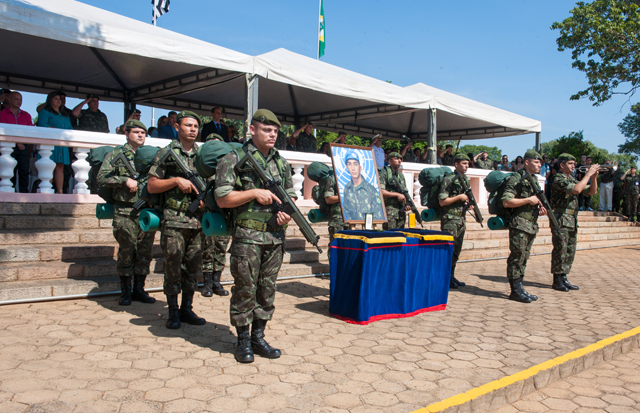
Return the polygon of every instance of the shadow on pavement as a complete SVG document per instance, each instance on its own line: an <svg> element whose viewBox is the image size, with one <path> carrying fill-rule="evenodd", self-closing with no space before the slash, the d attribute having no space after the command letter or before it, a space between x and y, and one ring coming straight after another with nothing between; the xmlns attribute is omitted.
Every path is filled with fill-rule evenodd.
<svg viewBox="0 0 640 413"><path fill-rule="evenodd" d="M298 281L295 281L278 284L278 292L300 299L309 298L317 298L317 300L305 302L295 304L295 307L303 311L325 316L330 318L329 311L329 299L330 291L328 288L320 287Z"/></svg>
<svg viewBox="0 0 640 413"><path fill-rule="evenodd" d="M494 282L502 284L508 284L508 280L506 276L493 276L477 274L472 274L472 276L475 276L483 280ZM534 287L546 289L551 289L552 279L551 275L549 275L550 280L549 283L543 283L528 281L526 277L524 278L523 285L526 287Z"/></svg>
<svg viewBox="0 0 640 413"><path fill-rule="evenodd" d="M233 353L236 339L232 334L229 326L215 323L208 320L204 326L194 326L183 323L178 330L170 330L165 327L168 311L166 301L158 299L155 304L145 304L135 301L129 306L120 306L117 301L119 296L105 296L88 298L105 308L114 312L126 312L134 316L129 322L134 325L148 327L148 331L156 337L179 337L195 345L222 353ZM196 292L195 302L199 299L199 292Z"/></svg>

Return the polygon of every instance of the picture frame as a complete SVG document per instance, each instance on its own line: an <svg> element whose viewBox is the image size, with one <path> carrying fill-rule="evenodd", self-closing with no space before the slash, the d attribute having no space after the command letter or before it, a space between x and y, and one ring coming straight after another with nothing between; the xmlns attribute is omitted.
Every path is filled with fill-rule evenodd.
<svg viewBox="0 0 640 413"><path fill-rule="evenodd" d="M369 212L373 217L371 223L387 223L386 211L381 189L378 172L375 160L373 149L349 145L336 144L330 143L330 149L331 157L341 206L344 220L346 224L365 224L365 217Z"/></svg>

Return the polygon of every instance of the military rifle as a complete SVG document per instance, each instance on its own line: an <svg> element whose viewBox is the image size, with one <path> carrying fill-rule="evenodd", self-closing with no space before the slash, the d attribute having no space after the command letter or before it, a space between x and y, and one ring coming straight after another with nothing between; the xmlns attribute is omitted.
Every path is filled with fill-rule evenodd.
<svg viewBox="0 0 640 413"><path fill-rule="evenodd" d="M197 194L192 194L193 200L187 209L192 215L196 212L200 206L200 202L204 202L207 186L197 172L195 172L188 168L176 153L171 148L167 148L167 152L163 156L158 163L163 164L171 156L175 162L177 166L185 176L184 177L190 181L197 190Z"/></svg>
<svg viewBox="0 0 640 413"><path fill-rule="evenodd" d="M405 197L406 202L410 207L416 218L416 220L423 228L423 221L421 217L421 213L418 210L414 202L407 189L402 189L396 177L392 177L392 182L396 187L401 194Z"/></svg>
<svg viewBox="0 0 640 413"><path fill-rule="evenodd" d="M294 202L286 192L282 185L282 182L271 178L249 151L247 151L245 156L236 164L235 169L237 173L240 172L244 164L248 162L251 168L258 176L263 185L277 197L281 202L280 204L274 201L271 206L274 213L266 224L272 227L277 227L277 212L283 212L289 215L296 223L307 241L316 247L321 254L323 252L318 245L320 236L319 238L311 226L306 220Z"/></svg>
<svg viewBox="0 0 640 413"><path fill-rule="evenodd" d="M111 166L121 166L125 167L131 175L131 179L138 181L142 178L138 172L132 167L128 159L125 155L121 150L111 161ZM147 203L147 201L141 198L133 204L133 208L137 211L140 211Z"/></svg>
<svg viewBox="0 0 640 413"><path fill-rule="evenodd" d="M552 231L559 229L559 224L556 217L546 196L544 192L539 185L538 181L533 175L527 172L523 175L522 180L528 179L529 182L535 192L536 197L537 197L541 204L547 211L547 215L549 220L549 224Z"/></svg>
<svg viewBox="0 0 640 413"><path fill-rule="evenodd" d="M468 186L463 174L457 173L455 178L458 179L461 185L465 195L467 195L469 201L462 211L466 213L469 209L469 205L473 206L474 212L469 211L476 221L478 223L483 227L483 217L481 213L470 186Z"/></svg>

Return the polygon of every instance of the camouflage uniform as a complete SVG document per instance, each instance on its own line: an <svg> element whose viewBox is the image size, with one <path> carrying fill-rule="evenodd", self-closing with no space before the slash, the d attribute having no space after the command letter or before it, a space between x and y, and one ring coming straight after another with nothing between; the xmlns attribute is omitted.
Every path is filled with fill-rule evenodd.
<svg viewBox="0 0 640 413"><path fill-rule="evenodd" d="M574 260L577 242L578 224L577 220L578 206L578 195L574 195L572 192L578 181L572 177L560 172L554 175L551 182L551 196L550 203L559 224L559 229L552 232L553 252L552 250L551 272L555 275L563 274L565 275L569 274ZM583 196L588 194L590 186L588 184L582 192Z"/></svg>
<svg viewBox="0 0 640 413"><path fill-rule="evenodd" d="M336 232L348 229L348 227L344 221L340 202L330 205L329 213L328 230L330 239L329 244L334 240ZM327 198L338 195L338 191L335 176L332 175L327 181L325 185L324 197ZM330 259L330 246L327 249L327 255Z"/></svg>
<svg viewBox="0 0 640 413"><path fill-rule="evenodd" d="M519 207L510 209L509 238L510 253L507 263L507 277L511 280L518 279L524 277L528 259L530 255L530 251L539 229L537 222L538 217L537 206L527 204ZM527 171L521 170L507 180L500 202L507 202L515 198L519 199L531 197L535 195L535 190L531 185L528 179L522 180L522 177Z"/></svg>
<svg viewBox="0 0 640 413"><path fill-rule="evenodd" d="M81 110L80 116L78 118L78 125L77 129L81 130L98 132L109 133L109 128L107 116L102 112L99 109L95 112L93 112L89 109Z"/></svg>
<svg viewBox="0 0 640 413"><path fill-rule="evenodd" d="M494 162L489 159L482 160L479 156L475 162L476 166L481 169L492 170L493 168L493 163Z"/></svg>
<svg viewBox="0 0 640 413"><path fill-rule="evenodd" d="M637 214L638 206L638 197L640 185L640 175L636 174L634 177L629 174L625 179L624 184L624 197L626 209L625 214L628 218L635 218Z"/></svg>
<svg viewBox="0 0 640 413"><path fill-rule="evenodd" d="M274 303L277 277L283 258L286 225L272 228L266 226L267 218L259 216L264 214L272 215L271 205L261 205L255 200L233 209L235 220L231 248L230 268L234 281L230 303L230 317L232 325L238 327L251 325L254 320L270 320L275 310ZM238 161L237 152L230 152L219 161L216 174L215 199L226 196L233 191L244 191L262 187L259 176L247 168L238 174L234 168ZM266 159L250 140L242 147L245 152L250 151L259 163L265 164L269 174L275 179L281 180L284 188L292 199L296 197L292 182L290 166L274 148L270 150ZM276 158L280 158L285 172L281 173Z"/></svg>
<svg viewBox="0 0 640 413"><path fill-rule="evenodd" d="M114 155L114 151L106 156L98 173L98 185L113 188L112 193L114 200L114 217L112 222L114 237L119 245L116 268L117 275L121 277L131 277L135 275L147 276L150 272L149 268L152 257L152 247L154 240L155 232L143 232L138 226L138 211L132 208L133 204L138 201L138 192L130 192L126 185L127 179L132 178L125 167L111 165L111 160ZM121 150L134 169L134 153L130 145L126 143Z"/></svg>
<svg viewBox="0 0 640 413"><path fill-rule="evenodd" d="M317 151L316 137L312 134L308 134L303 130L298 136L296 141L296 145L297 151L303 152L316 153Z"/></svg>
<svg viewBox="0 0 640 413"><path fill-rule="evenodd" d="M617 169L619 170L615 173L614 180L614 186L612 199L613 211L618 213L622 212L621 207L621 203L624 197L623 190L624 192L624 183L621 178L624 173L621 169Z"/></svg>
<svg viewBox="0 0 640 413"><path fill-rule="evenodd" d="M192 202L191 194L184 194L177 186L164 193L165 202L161 230L161 246L165 256L164 277L164 294L172 296L180 293L192 295L197 286L197 274L200 269L202 261L202 240L201 229L202 211L198 210L193 216L185 210ZM185 152L179 138L171 142L168 146L159 150L149 171L149 175L162 179L185 176L172 160L168 160L159 165L159 160L170 150L175 151L188 168L195 170L194 162L197 148L195 142L191 152Z"/></svg>
<svg viewBox="0 0 640 413"><path fill-rule="evenodd" d="M463 241L466 229L465 208L465 202L459 201L446 206L442 207L441 226L441 230L451 233L454 238L454 248L452 260L451 275L451 280L454 280L455 268L463 245ZM456 175L447 175L442 180L438 196L438 200L442 200L465 193L459 181L455 179ZM469 186L469 179L465 176L464 178Z"/></svg>
<svg viewBox="0 0 640 413"><path fill-rule="evenodd" d="M202 272L221 272L224 270L226 262L226 254L229 245L230 237L226 236L205 236L203 235Z"/></svg>
<svg viewBox="0 0 640 413"><path fill-rule="evenodd" d="M405 228L406 213L405 210L406 203L401 202L395 198L385 198L385 205L387 218L388 222L382 226L386 230L390 228ZM379 169L380 183L381 189L395 193L400 193L407 190L406 184L404 176L399 170L395 171L389 166Z"/></svg>
<svg viewBox="0 0 640 413"><path fill-rule="evenodd" d="M453 166L454 164L454 157L453 153L449 154L448 152L445 152L442 157L441 159L444 166Z"/></svg>
<svg viewBox="0 0 640 413"><path fill-rule="evenodd" d="M412 149L408 148L407 149L404 156L403 157L403 162L410 162L415 163L419 162L419 161Z"/></svg>
<svg viewBox="0 0 640 413"><path fill-rule="evenodd" d="M286 150L287 142L287 137L282 131L278 130L277 138L275 143L274 148L278 150Z"/></svg>
<svg viewBox="0 0 640 413"><path fill-rule="evenodd" d="M354 186L352 179L345 187L343 201L344 213L347 220L364 220L367 213L373 213L373 220L384 220L382 204L379 191L378 191L362 177L362 181L358 186Z"/></svg>

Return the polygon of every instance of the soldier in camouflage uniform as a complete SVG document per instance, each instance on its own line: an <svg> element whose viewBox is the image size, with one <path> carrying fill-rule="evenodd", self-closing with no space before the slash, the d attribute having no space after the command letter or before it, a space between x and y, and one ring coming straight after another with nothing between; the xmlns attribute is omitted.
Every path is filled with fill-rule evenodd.
<svg viewBox="0 0 640 413"><path fill-rule="evenodd" d="M279 130L275 145L274 146L276 150L286 150L287 142L287 137L283 132Z"/></svg>
<svg viewBox="0 0 640 413"><path fill-rule="evenodd" d="M419 162L419 160L416 156L414 151L413 150L413 145L412 141L409 140L401 151L402 160L405 162L410 162L415 163Z"/></svg>
<svg viewBox="0 0 640 413"><path fill-rule="evenodd" d="M464 236L466 229L466 210L474 208L468 204L468 199L458 179L465 179L468 187L470 185L469 180L465 174L469 166L469 159L467 155L461 154L457 154L454 159L454 164L456 175L449 175L444 177L440 186L438 197L439 203L442 208L441 225L441 230L451 233L454 238L454 248L452 260L450 283L450 289L455 289L467 285L455 278L455 268L462 248Z"/></svg>
<svg viewBox="0 0 640 413"><path fill-rule="evenodd" d="M453 146L451 145L446 145L446 147L444 151L443 151L441 155L442 165L449 166L453 166L454 164Z"/></svg>
<svg viewBox="0 0 640 413"><path fill-rule="evenodd" d="M261 109L254 113L250 127L252 139L243 146L242 151L233 151L223 157L218 163L216 176L215 197L220 208L233 208L234 222L230 263L230 268L234 281L230 303L231 324L236 327L238 338L235 357L238 362L249 363L254 361L254 353L267 358L279 358L281 351L272 347L264 340L264 333L267 322L272 318L275 308L276 281L283 258L286 226L292 217L282 212L277 212L276 226L271 226L267 223L273 216L272 202L281 202L271 191L264 189L258 175L246 164L239 172L234 168L244 153L250 152L274 179L281 181L284 189L293 200L297 197L293 188L290 166L274 147L280 123L275 115L269 110Z"/></svg>
<svg viewBox="0 0 640 413"><path fill-rule="evenodd" d="M581 192L585 196L593 196L597 191L597 177L599 169L599 164L593 164L582 179L579 182L571 176L576 166L576 158L569 154L563 153L558 157L559 167L559 172L554 175L551 182L551 196L550 203L559 224L559 229L552 232L553 249L552 254L551 271L553 275L553 281L552 288L561 291L578 290L577 286L570 284L567 278L574 260L577 242L578 224L577 220L578 212L578 196ZM591 178L592 185L587 185Z"/></svg>
<svg viewBox="0 0 640 413"><path fill-rule="evenodd" d="M631 165L633 166L622 175L621 179L624 183L623 191L626 211L624 212L628 218L628 221L637 221L638 202L638 198L640 195L640 177L637 173L637 169L635 165Z"/></svg>
<svg viewBox="0 0 640 413"><path fill-rule="evenodd" d="M388 157L389 165L379 170L381 192L385 200L386 214L388 222L383 225L383 229L387 230L390 228L405 228L406 213L411 211L411 207L406 204L406 199L402 192L407 190L406 184L404 176L399 170L403 160L399 152L391 152Z"/></svg>
<svg viewBox="0 0 640 413"><path fill-rule="evenodd" d="M539 228L537 221L539 215L546 215L547 211L541 204L536 195L536 188L533 187L528 179L522 179L525 174L533 175L540 172L542 155L531 149L524 154L524 169L518 171L516 175L510 177L505 184L503 195L500 200L505 208L509 208L509 239L510 253L507 263L507 275L511 288L510 300L526 303L537 300L537 296L528 293L522 285L528 259Z"/></svg>
<svg viewBox="0 0 640 413"><path fill-rule="evenodd" d="M344 159L345 165L351 176L351 181L345 186L343 204L345 220L364 220L367 213L373 213L373 220L384 220L383 207L379 192L362 176L361 171L362 170L359 159L355 151L348 151Z"/></svg>
<svg viewBox="0 0 640 413"><path fill-rule="evenodd" d="M620 169L618 169L615 174L614 179L614 186L612 200L612 204L613 206L612 211L618 213L623 212L621 207L621 203L624 197L624 183L621 178L625 173Z"/></svg>
<svg viewBox="0 0 640 413"><path fill-rule="evenodd" d="M334 175L331 175L326 181L324 189L324 193L325 201L329 207L329 211L328 230L330 239L329 244L335 239L335 235L338 231L347 230L349 225L346 225L343 218L342 209L340 204L338 190L336 180ZM331 248L327 247L327 256L330 260L330 252Z"/></svg>
<svg viewBox="0 0 640 413"><path fill-rule="evenodd" d="M226 296L230 293L224 289L220 282L221 274L225 267L226 261L226 253L229 245L230 237L226 236L206 236L202 234L203 238L202 267L204 285L201 295L205 297L212 297L213 293L219 296ZM222 136L212 133L206 137L206 141L213 140L223 141ZM208 179L215 182L215 175Z"/></svg>
<svg viewBox="0 0 640 413"><path fill-rule="evenodd" d="M491 161L488 157L488 153L486 152L481 152L481 153L477 155L474 159L475 164L477 168L482 169L493 170L493 161Z"/></svg>
<svg viewBox="0 0 640 413"><path fill-rule="evenodd" d="M177 120L174 126L178 133L178 139L174 140L166 147L159 150L149 171L149 181L147 186L150 193L164 193L165 202L161 230L161 246L165 257L164 276L164 292L167 297L169 312L166 327L170 329L180 328L182 322L194 325L203 325L206 321L195 314L192 307L194 294L197 284L197 274L202 264L202 239L201 224L204 206L203 202L194 215L186 210L192 202L192 194L198 193L196 187L189 181L173 159L169 158L163 163L158 162L169 151L173 151L189 169L195 171L194 162L198 145L195 142L198 136L200 117L191 111L183 111L177 115ZM182 302L178 308L178 295L182 291Z"/></svg>
<svg viewBox="0 0 640 413"><path fill-rule="evenodd" d="M111 159L122 152L135 170L134 156L137 149L144 144L147 130L144 124L138 120L127 121L125 134L128 141L123 147L106 156L100 168L97 179L98 185L112 188L112 196L114 200L113 234L119 245L117 257L116 272L120 279L121 287L120 305L130 305L132 300L147 303L154 303L156 300L144 291L145 281L148 274L152 255L152 248L156 232L145 232L140 229L138 223L138 211L131 207L138 199L138 183L124 166L111 165Z"/></svg>
<svg viewBox="0 0 640 413"><path fill-rule="evenodd" d="M109 133L109 128L107 116L99 110L99 96L90 93L85 100L80 103L73 109L72 113L78 120L78 124L77 129L80 130ZM88 104L88 109L81 110L85 104Z"/></svg>
<svg viewBox="0 0 640 413"><path fill-rule="evenodd" d="M313 124L307 121L302 127L297 130L293 132L292 136L296 139L296 145L297 151L304 152L312 153L316 153L317 151L316 137L313 134Z"/></svg>

